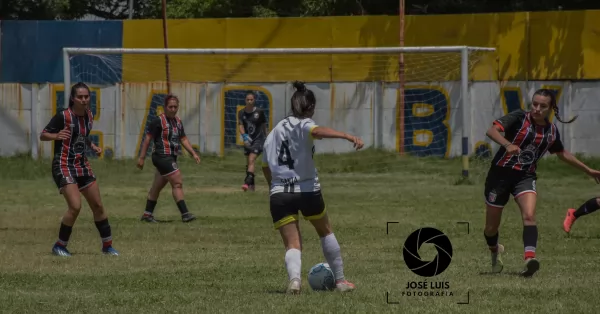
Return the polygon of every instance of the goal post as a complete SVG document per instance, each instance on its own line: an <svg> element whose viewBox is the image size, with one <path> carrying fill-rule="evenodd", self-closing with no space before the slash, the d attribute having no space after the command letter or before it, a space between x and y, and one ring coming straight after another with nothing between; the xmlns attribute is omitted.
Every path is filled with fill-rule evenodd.
<svg viewBox="0 0 600 314"><path fill-rule="evenodd" d="M114 128L114 149L116 158L135 157L135 153L126 149L127 141L120 133L133 129L121 121L125 107L139 101L125 85L132 83L156 84L164 80L164 55L171 55L171 83L202 84L219 83L224 91L229 85L259 90L261 84L282 84L284 91L274 101L279 113L270 115L269 128L283 118L288 110L292 90L291 82L298 80L310 84L331 84L330 91L317 93L318 108L327 108L330 112L319 116L325 125L336 119L340 122L332 126L363 137L368 148L397 150L401 147L407 147L407 154L453 156L462 155L462 177L468 177L471 141L472 107L470 93L470 73L481 56L495 52L495 48L463 46L426 46L420 47L308 48L217 48L213 49L187 48L63 48L64 96L75 81L94 81L96 85L116 85L115 105ZM226 134L223 124L238 128L231 120L236 120L236 111L225 112L226 103L208 105L209 100L204 100L204 105L199 105L199 115L219 109L223 110L222 132L219 146L209 138L217 136L218 130L214 127L208 130L197 125L196 139L193 143L201 150L223 155L227 145L240 142L234 130ZM404 54L407 80L404 88L413 88L414 92L407 92L404 101L411 108L394 108L399 105L391 103L390 90L399 90L397 59L400 54ZM338 109L368 111L369 119L346 117L347 122L333 116L338 106L346 106L351 102L357 107ZM436 92L423 86L433 86L448 82L456 83L459 87L451 92L456 96L450 115L449 92ZM244 103L242 92L224 95L220 100L237 102L237 111ZM341 93L333 89L348 88L356 94L352 100L342 101L334 98ZM430 125L448 122L452 118L460 130L460 135L454 130L442 130ZM251 62L262 62L260 67L239 73L230 74ZM356 86L362 83L373 83L360 92ZM388 129L402 128L403 138ZM437 120L433 122L420 118L432 114ZM89 57L98 59L98 64L90 64ZM342 152L331 143L331 152ZM371 102L367 107L355 102ZM64 98L64 107L68 106L68 96ZM88 57L87 61L76 59L82 56ZM163 77L157 76L153 72L161 72ZM110 80L102 78L111 76L117 77ZM145 120L137 116L138 121ZM418 129L422 123L424 129Z"/></svg>

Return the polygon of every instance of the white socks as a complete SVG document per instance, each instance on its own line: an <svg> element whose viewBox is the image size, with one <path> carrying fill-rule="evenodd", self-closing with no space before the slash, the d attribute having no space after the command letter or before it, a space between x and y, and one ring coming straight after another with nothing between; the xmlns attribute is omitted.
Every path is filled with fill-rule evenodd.
<svg viewBox="0 0 600 314"><path fill-rule="evenodd" d="M341 250L338 241L333 233L332 233L322 238L321 239L321 244L323 251L324 256L333 272L336 281L344 280L343 263L341 255Z"/></svg>
<svg viewBox="0 0 600 314"><path fill-rule="evenodd" d="M301 279L301 251L297 249L290 249L286 251L285 258L285 264L288 274L289 280L296 279Z"/></svg>

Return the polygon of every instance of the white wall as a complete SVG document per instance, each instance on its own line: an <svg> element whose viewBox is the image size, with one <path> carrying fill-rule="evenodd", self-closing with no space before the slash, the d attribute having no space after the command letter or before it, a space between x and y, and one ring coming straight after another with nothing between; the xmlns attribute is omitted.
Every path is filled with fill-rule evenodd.
<svg viewBox="0 0 600 314"><path fill-rule="evenodd" d="M560 92L559 106L561 118L567 119L575 115L580 117L571 125L557 124L567 148L572 151L600 156L600 136L596 136L600 119L600 107L597 101L600 97L600 82L561 82L510 82L503 84L495 82L475 82L470 85L470 154L482 142L491 143L485 136L485 132L493 120L507 113L507 109L519 104L511 100L510 93L521 93L516 99L526 103L537 88L550 86ZM361 136L367 146L378 145L384 149L397 150L397 92L395 84L368 83L318 83L306 85L316 94L318 104L314 120L318 123ZM5 156L30 152L35 156L51 157L52 150L51 143L37 141L39 133L50 119L54 111L52 104L57 102L55 95L57 90L62 90L62 84L0 84L0 133L9 135L0 138L0 155ZM102 145L118 158L135 157L153 92L164 92L165 86L161 83L127 84L95 88L98 95L100 114L94 124L95 131L102 136ZM443 142L445 110L448 110L449 139L446 151L448 156L459 156L461 152L462 120L461 107L462 96L459 82L445 82L438 85L423 86L407 85L407 94L421 92L406 99L407 103L414 103L408 115L424 115L418 120L407 120L406 129L416 128L423 130L414 135L417 140L423 142L423 152L433 153L435 145ZM222 153L225 85L208 83L173 83L172 90L181 100L180 115L191 142L202 152ZM272 122L276 123L288 114L289 100L293 92L291 85L283 84L253 84L243 85L227 84L227 90L239 85L239 90L256 89L268 95L271 106ZM342 141L317 141L317 152L344 152L352 149ZM244 105L242 96L235 104ZM412 140L405 132L406 144ZM429 145L431 133L436 137ZM445 153L437 147L436 153Z"/></svg>

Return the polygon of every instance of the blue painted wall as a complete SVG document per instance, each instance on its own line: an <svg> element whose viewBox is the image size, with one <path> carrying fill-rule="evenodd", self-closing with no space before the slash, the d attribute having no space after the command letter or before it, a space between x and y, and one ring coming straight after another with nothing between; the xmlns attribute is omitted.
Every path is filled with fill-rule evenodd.
<svg viewBox="0 0 600 314"><path fill-rule="evenodd" d="M5 83L59 83L63 81L62 47L90 47L121 48L123 36L123 21L2 21L1 28L2 33L0 82ZM81 80L93 84L112 84L120 80L122 75L121 56L117 55L108 56L104 54L101 58L90 56L74 56L71 60L71 79L73 83Z"/></svg>

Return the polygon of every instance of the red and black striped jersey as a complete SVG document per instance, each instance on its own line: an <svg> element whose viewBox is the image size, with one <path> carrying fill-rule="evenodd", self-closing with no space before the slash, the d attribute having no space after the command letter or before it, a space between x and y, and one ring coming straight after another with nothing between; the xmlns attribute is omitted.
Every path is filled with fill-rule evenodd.
<svg viewBox="0 0 600 314"><path fill-rule="evenodd" d="M153 140L153 154L164 155L170 155L174 156L180 154L181 150L181 139L185 138L186 136L183 125L179 117L169 118L163 113L150 122L147 133Z"/></svg>
<svg viewBox="0 0 600 314"><path fill-rule="evenodd" d="M90 144L89 136L93 126L93 116L90 110L83 116L78 116L70 108L62 111L53 116L47 126L43 129L42 133L57 133L66 128L70 130L71 137L66 140L60 140L54 141L54 145L53 168L60 171L65 177L74 177L93 176L92 170L87 158L86 153Z"/></svg>
<svg viewBox="0 0 600 314"><path fill-rule="evenodd" d="M563 151L564 147L560 137L560 134L556 125L547 120L545 125L536 125L531 113L520 110L516 110L494 121L494 125L498 126L504 133L504 137L513 144L519 146L521 153L519 154L508 155L505 148L501 147L495 156L492 162L492 166L504 167L522 171L535 172L539 160L546 152L555 153L559 153Z"/></svg>

